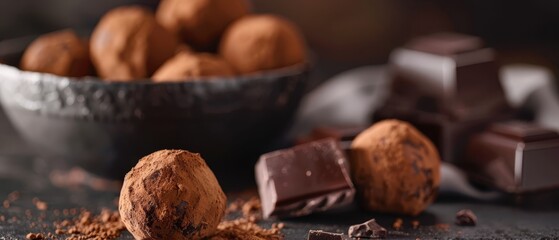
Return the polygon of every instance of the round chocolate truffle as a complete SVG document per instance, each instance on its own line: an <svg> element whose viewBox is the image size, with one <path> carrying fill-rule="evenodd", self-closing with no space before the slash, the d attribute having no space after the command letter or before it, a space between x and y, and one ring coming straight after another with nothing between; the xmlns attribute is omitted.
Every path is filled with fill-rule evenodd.
<svg viewBox="0 0 559 240"><path fill-rule="evenodd" d="M176 37L157 23L153 14L149 9L137 6L127 6L114 9L105 14L96 27L92 35L90 42L92 59L98 71L99 76L106 79L117 81L127 81L145 78L152 75L166 60L173 56L178 45L178 41Z"/></svg>
<svg viewBox="0 0 559 240"><path fill-rule="evenodd" d="M231 66L224 60L220 57L216 55L206 53L196 54L188 52L181 52L169 60L161 67L155 73L152 78L154 82L171 82L192 80L200 77L219 76L231 76L235 74Z"/></svg>
<svg viewBox="0 0 559 240"><path fill-rule="evenodd" d="M250 15L242 18L233 23L224 34L220 47L220 53L239 73L250 73L259 71L279 68L305 62L306 60L305 44L302 36L299 32L296 26L287 20L277 16L271 15Z"/></svg>
<svg viewBox="0 0 559 240"><path fill-rule="evenodd" d="M156 14L157 20L166 28L182 37L184 41L196 48L204 50L216 45L221 35L229 24L250 12L250 7L247 0L165 0L161 2Z"/></svg>
<svg viewBox="0 0 559 240"><path fill-rule="evenodd" d="M125 177L119 200L119 211L123 222L127 228L136 239L200 239L210 235L216 231L218 225L225 213L226 203L226 197L213 173L202 158L197 154L182 150L161 150L142 158L138 163Z"/></svg>
<svg viewBox="0 0 559 240"><path fill-rule="evenodd" d="M41 72L54 74L62 76L77 77L86 76L92 74L92 67L89 56L89 49L86 41L78 37L74 31L70 30L64 30L43 35L32 42L26 50L22 57L21 66L22 70Z"/></svg>
<svg viewBox="0 0 559 240"><path fill-rule="evenodd" d="M354 181L363 204L367 209L375 211L416 215L422 212L436 197L440 181L440 159L437 151L432 142L408 123L396 120L386 120L377 123L364 131L356 137L351 146L351 156L350 160Z"/></svg>

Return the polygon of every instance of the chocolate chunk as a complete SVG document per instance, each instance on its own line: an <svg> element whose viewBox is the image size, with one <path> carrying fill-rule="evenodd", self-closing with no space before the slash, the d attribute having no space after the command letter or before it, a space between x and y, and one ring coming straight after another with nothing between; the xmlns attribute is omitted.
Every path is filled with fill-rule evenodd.
<svg viewBox="0 0 559 240"><path fill-rule="evenodd" d="M348 233L349 236L355 238L385 238L387 235L387 230L381 226L376 223L375 219L372 219L368 221L367 222L355 225L353 225L349 228Z"/></svg>
<svg viewBox="0 0 559 240"><path fill-rule="evenodd" d="M355 190L349 175L349 168L346 157L340 148L339 143L333 139L326 139L292 147L294 148L279 150L262 155L255 167L256 180L262 205L263 217L267 218L273 215L282 217L287 216L298 216L307 215L313 212L326 210L351 203L355 194Z"/></svg>
<svg viewBox="0 0 559 240"><path fill-rule="evenodd" d="M460 161L468 138L474 133L481 131L490 124L496 121L509 119L512 114L499 79L499 72L494 50L490 48L484 48L480 38L460 34L444 33L426 36L415 39L405 46L396 50L392 53L390 62L393 72L392 93L385 105L376 112L374 117L375 121L393 118L410 122L433 141L439 150L443 160L456 163Z"/></svg>
<svg viewBox="0 0 559 240"><path fill-rule="evenodd" d="M307 240L341 240L348 239L344 237L342 233L337 233L325 232L321 230L310 230L308 236Z"/></svg>
<svg viewBox="0 0 559 240"><path fill-rule="evenodd" d="M472 137L468 145L465 165L470 175L473 179L504 191L518 193L559 187L559 176L556 170L559 164L556 157L559 153L559 135L556 131L548 129L533 123L514 121L493 124L488 130Z"/></svg>
<svg viewBox="0 0 559 240"><path fill-rule="evenodd" d="M475 226L477 222L477 218L476 216L471 210L467 209L463 209L456 213L456 225L463 226Z"/></svg>

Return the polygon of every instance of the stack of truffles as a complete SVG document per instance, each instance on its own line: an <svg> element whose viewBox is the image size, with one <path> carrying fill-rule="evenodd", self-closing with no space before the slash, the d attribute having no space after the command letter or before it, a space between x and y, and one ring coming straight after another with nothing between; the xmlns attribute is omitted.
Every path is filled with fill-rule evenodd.
<svg viewBox="0 0 559 240"><path fill-rule="evenodd" d="M114 9L105 14L98 23L89 39L82 39L73 30L64 30L43 35L30 44L21 61L21 69L31 71L48 73L80 79L79 77L97 75L104 80L128 82L150 79L156 82L183 81L206 79L213 77L230 78L234 76L276 69L304 63L306 59L306 49L304 40L296 26L280 16L251 14L248 0L163 0L155 13L145 7L137 6L125 6Z"/></svg>

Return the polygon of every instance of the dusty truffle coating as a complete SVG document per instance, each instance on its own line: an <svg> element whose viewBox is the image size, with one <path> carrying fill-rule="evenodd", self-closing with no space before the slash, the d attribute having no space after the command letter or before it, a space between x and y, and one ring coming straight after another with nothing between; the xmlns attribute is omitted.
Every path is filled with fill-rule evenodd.
<svg viewBox="0 0 559 240"><path fill-rule="evenodd" d="M250 73L259 71L280 68L306 62L305 44L302 36L296 26L287 20L277 16L271 15L249 15L238 20L230 26L224 35L220 47L220 53L239 73Z"/></svg>
<svg viewBox="0 0 559 240"><path fill-rule="evenodd" d="M201 239L215 232L218 225L224 215L226 206L226 198L219 184L214 175L203 159L197 154L182 150L161 150L142 158L138 163L125 177L119 200L119 210L123 223L136 239Z"/></svg>
<svg viewBox="0 0 559 240"><path fill-rule="evenodd" d="M90 44L92 59L98 71L99 76L108 80L121 81L127 81L145 78L152 75L166 60L173 56L178 45L178 41L176 37L157 23L153 14L149 9L137 6L127 6L114 9L105 14L96 27L91 37Z"/></svg>
<svg viewBox="0 0 559 240"><path fill-rule="evenodd" d="M227 26L235 20L250 12L250 7L247 0L165 0L161 2L156 14L157 19L164 27L180 36L189 44L199 49L206 50L214 45L216 45L221 35L225 30Z"/></svg>
<svg viewBox="0 0 559 240"><path fill-rule="evenodd" d="M206 53L197 54L186 52L181 52L169 60L161 67L155 73L152 78L154 82L163 82L186 81L195 79L200 77L221 76L230 76L234 75L234 70L228 63L219 56Z"/></svg>
<svg viewBox="0 0 559 240"><path fill-rule="evenodd" d="M375 124L357 136L351 145L352 155L350 159L354 181L363 204L368 210L415 215L421 213L436 197L440 181L440 159L437 151L433 144L422 134L408 123L396 120L386 120Z"/></svg>
<svg viewBox="0 0 559 240"><path fill-rule="evenodd" d="M21 67L23 70L32 71L55 74L60 76L79 77L86 76L92 74L92 65L89 56L89 48L87 42L81 39L71 30L64 30L43 35L32 42L26 50L22 58Z"/></svg>

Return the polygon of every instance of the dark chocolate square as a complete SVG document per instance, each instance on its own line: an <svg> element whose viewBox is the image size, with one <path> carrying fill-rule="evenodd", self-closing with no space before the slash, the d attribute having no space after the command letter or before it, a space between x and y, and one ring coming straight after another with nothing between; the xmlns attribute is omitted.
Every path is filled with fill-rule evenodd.
<svg viewBox="0 0 559 240"><path fill-rule="evenodd" d="M262 204L264 218L274 215L279 216L302 216L318 211L322 211L339 206L351 203L354 197L355 190L349 175L349 167L345 155L336 140L329 138L300 145L287 149L271 152L261 156L255 168L256 179Z"/></svg>

